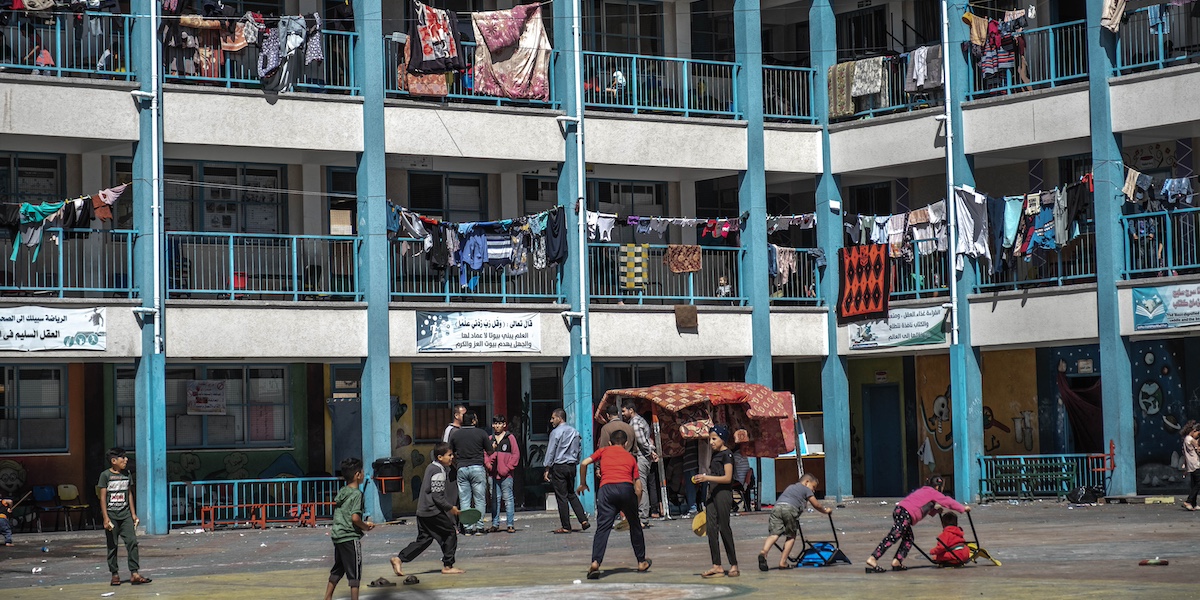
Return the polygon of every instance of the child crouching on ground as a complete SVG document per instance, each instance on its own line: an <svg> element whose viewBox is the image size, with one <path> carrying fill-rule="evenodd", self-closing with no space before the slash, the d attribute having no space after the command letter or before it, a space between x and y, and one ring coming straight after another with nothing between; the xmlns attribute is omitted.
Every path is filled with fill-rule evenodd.
<svg viewBox="0 0 1200 600"><path fill-rule="evenodd" d="M936 545L931 552L931 559L940 566L960 566L966 563L970 558L970 549L966 543L963 530L958 526L958 516L952 512L947 512L942 514L940 518L943 529L942 533L938 536Z"/></svg>
<svg viewBox="0 0 1200 600"><path fill-rule="evenodd" d="M334 589L344 576L350 588L352 600L358 600L362 568L361 539L365 532L375 528L372 523L363 519L364 504L362 492L360 488L365 479L362 460L357 458L346 458L340 464L340 474L347 483L339 491L334 501L335 505L330 536L334 546L334 564L331 569L324 600L332 600Z"/></svg>
<svg viewBox="0 0 1200 600"><path fill-rule="evenodd" d="M813 508L826 514L832 513L832 508L823 507L814 495L814 491L819 482L813 474L804 474L799 482L788 487L778 498L769 516L768 535L758 559L759 569L764 572L769 570L767 556L771 548L782 535L785 539L783 551L779 564L779 569L786 569L790 566L788 560L794 545L799 528L799 517L805 509L805 504L810 504Z"/></svg>

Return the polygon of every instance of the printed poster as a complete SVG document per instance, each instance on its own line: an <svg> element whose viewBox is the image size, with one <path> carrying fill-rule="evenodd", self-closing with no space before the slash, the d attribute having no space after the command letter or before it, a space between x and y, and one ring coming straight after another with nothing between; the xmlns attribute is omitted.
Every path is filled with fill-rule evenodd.
<svg viewBox="0 0 1200 600"><path fill-rule="evenodd" d="M225 380L187 380L186 385L187 415L226 415L226 409Z"/></svg>
<svg viewBox="0 0 1200 600"><path fill-rule="evenodd" d="M106 347L106 308L63 309L32 306L0 308L0 350L13 351L75 350L104 351Z"/></svg>
<svg viewBox="0 0 1200 600"><path fill-rule="evenodd" d="M1138 331L1185 327L1200 325L1200 283L1185 284L1153 287L1140 287L1132 289L1134 329Z"/></svg>
<svg viewBox="0 0 1200 600"><path fill-rule="evenodd" d="M939 305L935 307L890 309L886 320L870 320L851 323L847 326L851 350L858 350L885 347L909 346L944 343L947 339L941 327L947 316L947 310Z"/></svg>
<svg viewBox="0 0 1200 600"><path fill-rule="evenodd" d="M494 353L499 352L540 352L540 319L538 313L507 313L483 311L453 312L418 312L416 314L418 352Z"/></svg>

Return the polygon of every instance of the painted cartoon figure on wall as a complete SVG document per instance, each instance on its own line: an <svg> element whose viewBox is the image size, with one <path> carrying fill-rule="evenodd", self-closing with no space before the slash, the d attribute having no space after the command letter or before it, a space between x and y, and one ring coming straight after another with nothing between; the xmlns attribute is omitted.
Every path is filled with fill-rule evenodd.
<svg viewBox="0 0 1200 600"><path fill-rule="evenodd" d="M1179 340L1136 343L1133 349L1133 392L1135 432L1135 453L1138 466L1137 473L1140 486L1155 488L1182 482L1180 471L1172 466L1178 465L1179 457L1181 424L1187 421L1187 397L1180 368L1183 345Z"/></svg>
<svg viewBox="0 0 1200 600"><path fill-rule="evenodd" d="M931 406L927 411L925 402L921 402L922 418L926 434L930 436L938 449L944 452L949 452L953 448L951 424L950 401L951 393L948 386L944 393L934 398ZM985 421L988 415L985 411Z"/></svg>
<svg viewBox="0 0 1200 600"><path fill-rule="evenodd" d="M22 464L13 460L0 460L0 495L7 497L12 497L25 485L27 472Z"/></svg>
<svg viewBox="0 0 1200 600"><path fill-rule="evenodd" d="M168 460L167 467L167 473L170 481L182 481L189 482L197 479L197 473L201 467L201 461L200 457L193 453L185 453L178 455L177 460Z"/></svg>

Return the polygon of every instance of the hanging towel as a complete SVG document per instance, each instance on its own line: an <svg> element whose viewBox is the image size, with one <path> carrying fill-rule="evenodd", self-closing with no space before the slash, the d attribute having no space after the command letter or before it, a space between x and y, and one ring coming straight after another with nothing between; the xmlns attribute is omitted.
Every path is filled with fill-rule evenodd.
<svg viewBox="0 0 1200 600"><path fill-rule="evenodd" d="M412 38L401 48L397 66L397 86L399 90L405 91L411 96L434 97L443 97L449 94L449 85L446 74L422 74L410 72L408 65L409 48L413 43Z"/></svg>
<svg viewBox="0 0 1200 600"><path fill-rule="evenodd" d="M939 45L929 46L926 56L926 79L922 90L929 90L941 88L943 84L943 66L942 47Z"/></svg>
<svg viewBox="0 0 1200 600"><path fill-rule="evenodd" d="M1131 168L1127 168L1127 172L1126 179L1122 188L1122 191L1130 202L1134 201L1137 196L1137 184L1138 180L1141 176L1141 173Z"/></svg>
<svg viewBox="0 0 1200 600"><path fill-rule="evenodd" d="M551 52L551 46L545 31L539 4L523 4L508 10L490 11L472 13L472 26L476 43L473 74L475 93L505 98L549 100L548 76Z"/></svg>
<svg viewBox="0 0 1200 600"><path fill-rule="evenodd" d="M776 284L780 286L786 286L791 274L797 272L797 256L795 248L785 247L778 247L777 262L778 275L775 280Z"/></svg>
<svg viewBox="0 0 1200 600"><path fill-rule="evenodd" d="M964 267L963 256L971 256L984 267L990 266L990 254L988 245L987 208L986 197L972 190L955 188L955 207L957 244L955 260L955 270L962 271Z"/></svg>
<svg viewBox="0 0 1200 600"><path fill-rule="evenodd" d="M856 61L855 65L851 93L851 97L861 97L876 94L880 94L883 89L883 71L884 59L883 56Z"/></svg>
<svg viewBox="0 0 1200 600"><path fill-rule="evenodd" d="M619 249L619 276L622 288L627 290L642 289L646 286L648 271L647 266L649 258L649 244L622 244Z"/></svg>
<svg viewBox="0 0 1200 600"><path fill-rule="evenodd" d="M702 267L702 250L700 246L696 245L675 245L673 244L668 246L667 252L664 256L664 261L672 273L683 273L700 271Z"/></svg>
<svg viewBox="0 0 1200 600"><path fill-rule="evenodd" d="M827 83L830 107L829 106L830 118L837 118L851 116L855 112L853 99L851 95L851 88L854 78L855 62L850 62L836 64L829 68L829 75Z"/></svg>
<svg viewBox="0 0 1200 600"><path fill-rule="evenodd" d="M1109 30L1114 33L1118 33L1123 16L1125 12L1126 0L1104 0L1101 13L1101 26Z"/></svg>
<svg viewBox="0 0 1200 600"><path fill-rule="evenodd" d="M458 17L454 11L439 9L414 1L415 9L409 32L410 50L408 70L415 73L433 74L464 70L466 65L462 50L461 37L457 29ZM415 39L418 43L412 44Z"/></svg>
<svg viewBox="0 0 1200 600"><path fill-rule="evenodd" d="M887 318L891 278L890 274L891 262L888 256L888 246L881 244L871 244L838 249L839 296L837 308L839 323L869 319Z"/></svg>

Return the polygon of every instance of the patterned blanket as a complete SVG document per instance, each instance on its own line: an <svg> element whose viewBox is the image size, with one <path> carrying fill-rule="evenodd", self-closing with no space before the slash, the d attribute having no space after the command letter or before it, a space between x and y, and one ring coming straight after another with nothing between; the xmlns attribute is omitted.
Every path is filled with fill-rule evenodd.
<svg viewBox="0 0 1200 600"><path fill-rule="evenodd" d="M548 74L551 52L551 46L546 34L541 16L541 7L537 4L525 4L507 10L489 11L472 13L472 25L476 41L475 60L473 76L476 93L491 96L524 99L549 100Z"/></svg>
<svg viewBox="0 0 1200 600"><path fill-rule="evenodd" d="M890 293L890 263L887 244L870 244L839 249L839 296L837 308L839 323L868 319L886 319L888 314L888 304Z"/></svg>

